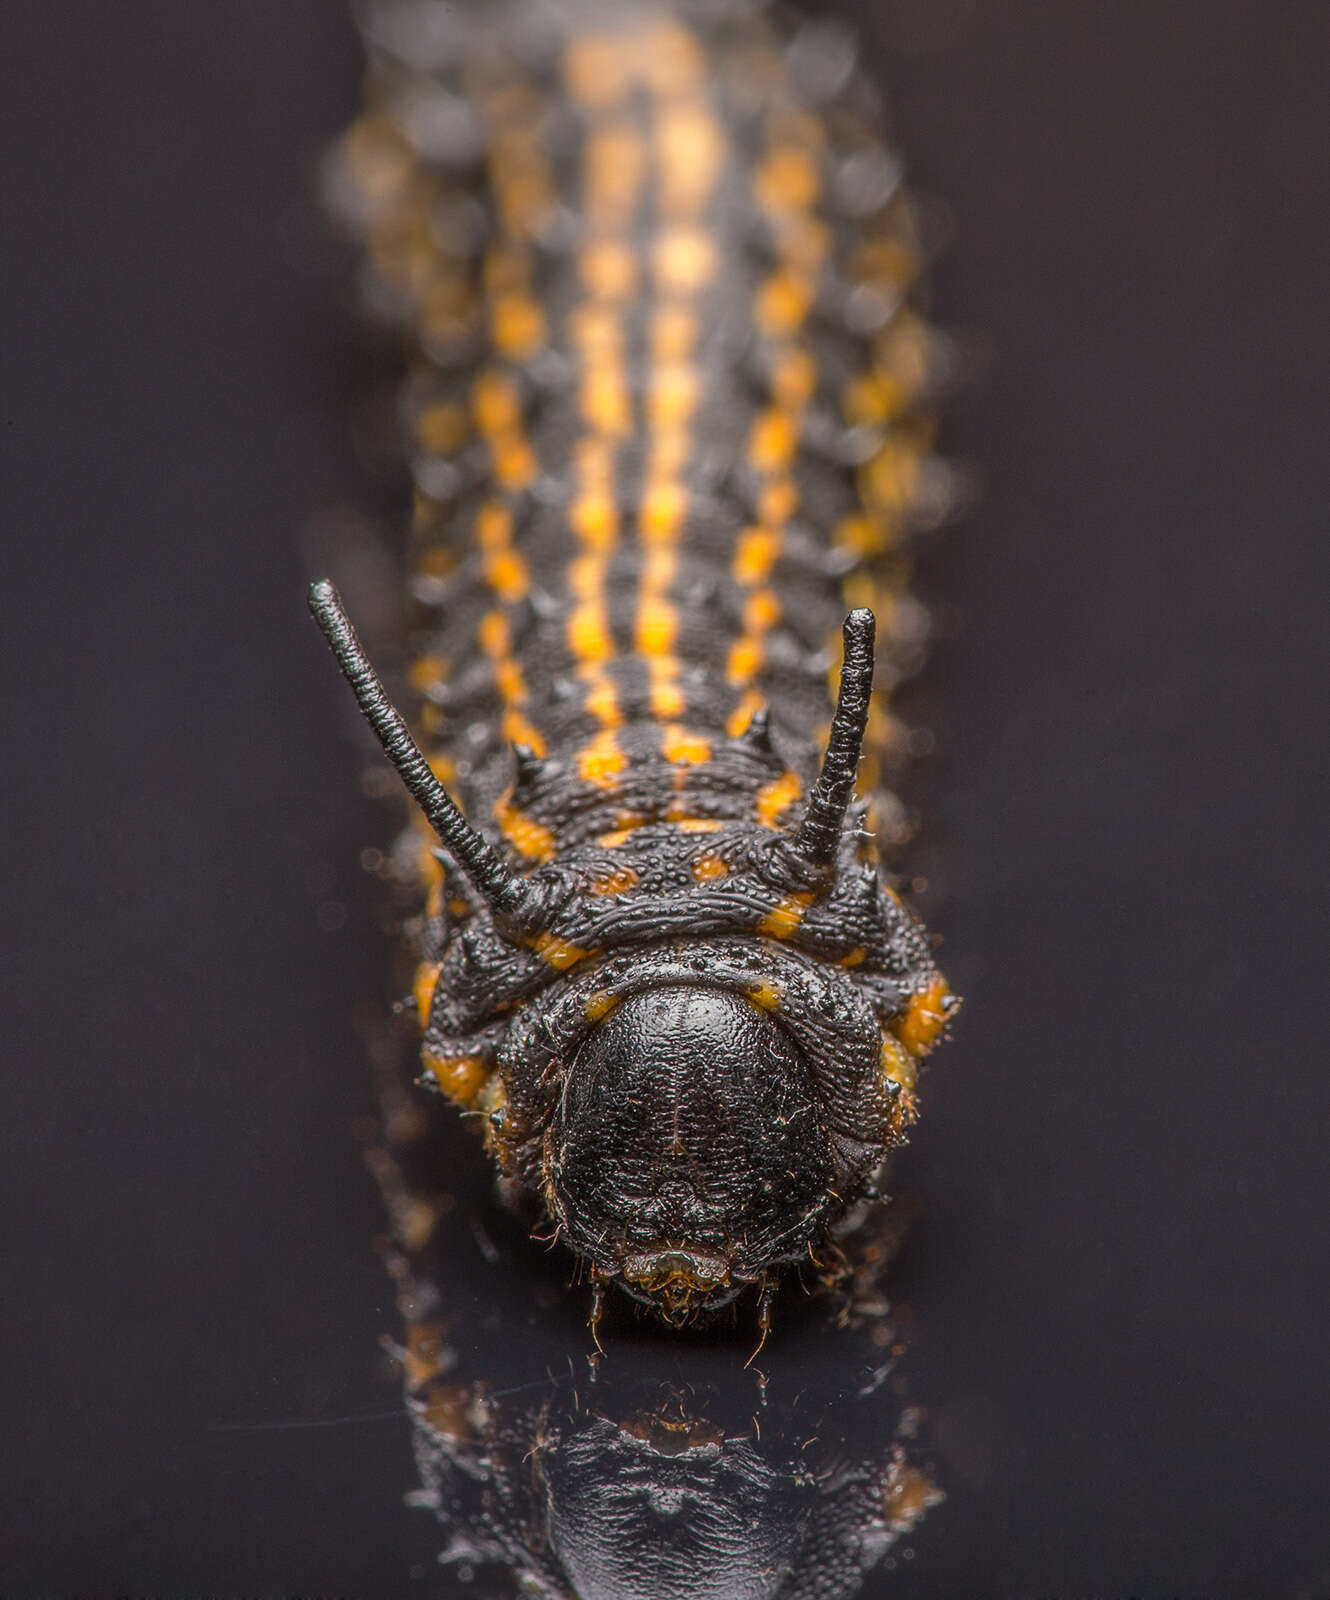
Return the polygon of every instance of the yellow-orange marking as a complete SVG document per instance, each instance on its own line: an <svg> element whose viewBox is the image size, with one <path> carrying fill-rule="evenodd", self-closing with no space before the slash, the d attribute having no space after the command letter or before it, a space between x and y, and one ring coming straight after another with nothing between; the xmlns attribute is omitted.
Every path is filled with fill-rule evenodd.
<svg viewBox="0 0 1330 1600"><path fill-rule="evenodd" d="M510 604L522 598L527 592L529 580L525 562L511 544L512 514L508 506L496 501L488 501L477 512L473 533L482 554L486 579L503 604Z"/></svg>
<svg viewBox="0 0 1330 1600"><path fill-rule="evenodd" d="M503 372L493 369L481 373L473 387L473 409L478 430L490 446L495 476L501 487L514 491L526 488L535 475L536 467L534 453L524 436L517 392L510 378Z"/></svg>
<svg viewBox="0 0 1330 1600"><path fill-rule="evenodd" d="M895 1037L911 1056L918 1057L927 1053L936 1042L948 1019L947 1003L951 996L945 981L939 977L924 991L911 996L904 1015L893 1020L890 1026Z"/></svg>
<svg viewBox="0 0 1330 1600"><path fill-rule="evenodd" d="M586 781L604 788L612 788L618 775L627 766L627 759L618 743L616 735L612 728L605 728L580 749L577 756L579 775Z"/></svg>
<svg viewBox="0 0 1330 1600"><path fill-rule="evenodd" d="M658 203L666 221L647 251L656 300L647 330L651 364L645 403L648 451L638 522L644 557L639 582L634 645L647 667L651 714L662 727L662 754L670 762L700 763L710 758L710 744L679 723L686 710L677 647L679 616L670 591L677 575L680 543L687 513L687 494L681 478L691 446L691 433L703 378L695 363L699 333L696 298L715 276L720 264L715 238L703 220L723 162L725 138L708 105L697 44L689 32L669 19L643 30L638 67L653 101L651 151Z"/></svg>
<svg viewBox="0 0 1330 1600"><path fill-rule="evenodd" d="M467 439L470 431L470 421L464 408L455 402L439 401L428 406L417 417L415 426L416 440L421 449L430 455L449 456L455 453Z"/></svg>
<svg viewBox="0 0 1330 1600"><path fill-rule="evenodd" d="M861 964L866 958L867 953L865 947L855 947L841 959L839 964L847 968L852 968Z"/></svg>
<svg viewBox="0 0 1330 1600"><path fill-rule="evenodd" d="M785 939L798 927L814 898L812 892L796 892L785 897L759 922L758 931L765 936L776 939Z"/></svg>
<svg viewBox="0 0 1330 1600"><path fill-rule="evenodd" d="M578 412L587 433L574 444L574 492L568 519L578 545L567 574L572 603L565 631L567 645L585 689L584 708L599 726L577 753L578 770L582 780L611 791L628 762L615 733L623 721L614 680L608 669L615 652L609 618L607 578L619 534L619 509L613 492L617 442L631 431L632 413L624 362L624 313L639 281L639 263L627 236L638 210L647 160L646 146L633 119L619 111L639 71L640 39L634 34L605 31L579 36L565 51L563 67L566 88L587 112L588 126L583 158L584 208L589 233L577 255L578 274L587 299L568 315L569 338L579 360Z"/></svg>
<svg viewBox="0 0 1330 1600"><path fill-rule="evenodd" d="M747 986L746 992L750 1000L762 1009L770 1011L778 1007L781 1000L781 991L774 985L765 981L757 981Z"/></svg>
<svg viewBox="0 0 1330 1600"><path fill-rule="evenodd" d="M695 765L703 764L710 759L711 751L710 743L705 737L690 732L679 724L667 724L662 731L661 740L662 753L668 762Z"/></svg>
<svg viewBox="0 0 1330 1600"><path fill-rule="evenodd" d="M433 992L442 968L440 963L424 962L417 967L414 978L413 991L419 1024L423 1030L429 1020Z"/></svg>
<svg viewBox="0 0 1330 1600"><path fill-rule="evenodd" d="M821 137L814 120L788 111L771 113L767 126L768 149L752 177L754 196L772 231L779 260L757 289L753 310L755 324L772 341L770 391L772 403L756 417L748 442L748 462L763 482L759 493L760 525L746 530L737 543L731 570L736 582L750 592L742 629L732 644L726 666L727 680L738 689L751 685L763 666L766 634L780 621L781 607L775 591L766 587L780 555L786 525L798 506L798 492L791 474L798 445L803 409L816 388L817 370L812 354L798 339L816 294L816 275L830 245L827 230L811 214L822 188L818 148ZM730 727L739 721L737 707Z"/></svg>
<svg viewBox="0 0 1330 1600"><path fill-rule="evenodd" d="M708 853L696 858L692 865L692 873L695 880L699 882L713 881L728 875L730 868L724 858L716 854Z"/></svg>
<svg viewBox="0 0 1330 1600"><path fill-rule="evenodd" d="M757 819L765 826L773 829L780 827L780 819L790 806L801 794L802 786L796 773L787 769L782 776L765 785L758 791L756 803Z"/></svg>
<svg viewBox="0 0 1330 1600"><path fill-rule="evenodd" d="M542 733L528 719L523 709L528 691L521 668L514 654L510 626L506 614L500 610L492 610L482 618L477 631L477 641L491 662L496 686L504 707L501 726L504 737L512 742L527 744L540 756L546 754L546 742Z"/></svg>
<svg viewBox="0 0 1330 1600"><path fill-rule="evenodd" d="M640 881L638 874L635 870L624 865L618 865L592 879L588 886L589 892L601 896L614 896L625 893L636 887Z"/></svg>
<svg viewBox="0 0 1330 1600"><path fill-rule="evenodd" d="M724 824L717 819L693 817L681 814L671 810L667 815L665 820L677 827L681 832L694 833L708 833L720 831Z"/></svg>
<svg viewBox="0 0 1330 1600"><path fill-rule="evenodd" d="M888 1031L884 1031L881 1040L880 1061L883 1075L901 1085L904 1090L913 1090L916 1083L916 1072L914 1060L908 1050Z"/></svg>
<svg viewBox="0 0 1330 1600"><path fill-rule="evenodd" d="M495 817L503 834L521 855L538 862L548 862L556 854L556 841L553 832L547 827L531 817L514 804L509 796L505 794L495 806Z"/></svg>
<svg viewBox="0 0 1330 1600"><path fill-rule="evenodd" d="M607 991L600 991L590 996L584 1004L584 1013L587 1019L593 1023L602 1020L619 1002L620 998Z"/></svg>
<svg viewBox="0 0 1330 1600"><path fill-rule="evenodd" d="M443 1056L426 1049L421 1052L422 1065L435 1079L440 1089L458 1104L468 1106L473 1102L488 1075L488 1069L483 1060L473 1055Z"/></svg>
<svg viewBox="0 0 1330 1600"><path fill-rule="evenodd" d="M419 1387L441 1373L445 1366L446 1348L441 1325L433 1321L412 1323L407 1329L405 1356L403 1368L408 1384L413 1388Z"/></svg>
<svg viewBox="0 0 1330 1600"><path fill-rule="evenodd" d="M568 941L563 940L546 930L528 943L549 965L560 971L566 970L593 952Z"/></svg>
<svg viewBox="0 0 1330 1600"><path fill-rule="evenodd" d="M762 708L765 703L760 693L756 689L749 687L742 695L731 713L726 726L728 737L737 738L745 733L755 713Z"/></svg>
<svg viewBox="0 0 1330 1600"><path fill-rule="evenodd" d="M563 58L563 78L569 93L589 109L603 113L622 101L630 89L633 73L632 56L623 37L607 32L589 32L578 35L569 42Z"/></svg>

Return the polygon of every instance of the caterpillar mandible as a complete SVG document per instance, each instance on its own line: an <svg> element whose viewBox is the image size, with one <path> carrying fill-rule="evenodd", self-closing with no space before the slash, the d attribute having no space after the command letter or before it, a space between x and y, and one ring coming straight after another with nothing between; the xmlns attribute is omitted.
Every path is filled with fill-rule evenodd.
<svg viewBox="0 0 1330 1600"><path fill-rule="evenodd" d="M565 0L454 8L440 0L371 0L365 11L368 105L334 153L332 190L364 241L372 300L403 328L409 361L402 401L415 483L411 561L413 736L369 664L329 582L314 584L310 604L371 726L437 839L410 836L423 897L414 981L426 1080L481 1118L507 1194L534 1201L590 1272L593 1328L612 1285L679 1326L751 1294L764 1338L781 1269L816 1256L916 1118L916 1070L955 1006L921 925L885 880L854 789L862 749L890 726L884 694L917 655L923 613L907 592L903 540L945 500L945 475L930 455L939 342L908 301L921 253L898 159L877 134L875 101L844 31L721 0L596 7Z"/></svg>

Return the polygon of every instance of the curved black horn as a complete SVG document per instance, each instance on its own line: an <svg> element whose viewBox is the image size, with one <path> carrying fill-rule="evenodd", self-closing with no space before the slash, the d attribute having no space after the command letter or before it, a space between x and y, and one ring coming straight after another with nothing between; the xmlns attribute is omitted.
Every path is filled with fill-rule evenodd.
<svg viewBox="0 0 1330 1600"><path fill-rule="evenodd" d="M382 749L427 820L493 912L518 917L531 898L526 881L512 871L491 844L470 825L429 766L363 650L333 584L325 579L311 585L308 604Z"/></svg>
<svg viewBox="0 0 1330 1600"><path fill-rule="evenodd" d="M812 865L827 866L835 863L844 819L854 796L854 783L870 709L875 657L875 619L872 610L858 608L850 612L843 625L844 655L837 702L825 755L794 843L795 851Z"/></svg>

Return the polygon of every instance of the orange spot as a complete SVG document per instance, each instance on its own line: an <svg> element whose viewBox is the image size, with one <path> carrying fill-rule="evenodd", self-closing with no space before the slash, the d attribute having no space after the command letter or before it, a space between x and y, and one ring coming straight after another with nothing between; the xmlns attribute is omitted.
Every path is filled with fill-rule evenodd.
<svg viewBox="0 0 1330 1600"><path fill-rule="evenodd" d="M730 870L728 863L719 855L709 853L697 857L692 864L692 874L698 882L712 881L727 876Z"/></svg>
<svg viewBox="0 0 1330 1600"><path fill-rule="evenodd" d="M536 459L531 449L523 440L512 438L495 443L492 447L492 458L496 479L503 488L510 490L519 490L528 486L536 475Z"/></svg>
<svg viewBox="0 0 1330 1600"><path fill-rule="evenodd" d="M601 300L614 301L625 299L634 292L637 279L637 261L629 247L618 239L604 238L592 241L583 247L579 262L582 281L589 292Z"/></svg>
<svg viewBox="0 0 1330 1600"><path fill-rule="evenodd" d="M859 513L842 518L833 529L832 544L834 549L847 551L860 558L867 558L881 553L892 540L887 526L880 520Z"/></svg>
<svg viewBox="0 0 1330 1600"><path fill-rule="evenodd" d="M641 826L646 825L646 818L642 820L619 828L598 836L597 843L601 848L612 849L624 844Z"/></svg>
<svg viewBox="0 0 1330 1600"><path fill-rule="evenodd" d="M798 430L794 418L786 411L770 409L760 414L753 428L749 443L750 461L755 470L766 473L774 472L787 466L795 453L798 441Z"/></svg>
<svg viewBox="0 0 1330 1600"><path fill-rule="evenodd" d="M924 1056L935 1044L948 1019L947 1001L952 997L944 980L939 977L934 980L925 991L912 995L904 1015L893 1020L890 1026L895 1037L912 1057Z"/></svg>
<svg viewBox="0 0 1330 1600"><path fill-rule="evenodd" d="M665 481L648 485L643 497L639 515L641 529L645 539L656 541L672 538L677 532L686 508L687 498L685 490L677 482Z"/></svg>
<svg viewBox="0 0 1330 1600"><path fill-rule="evenodd" d="M503 551L490 556L485 563L486 578L500 600L508 605L522 598L527 591L527 570L521 558L511 551Z"/></svg>
<svg viewBox="0 0 1330 1600"><path fill-rule="evenodd" d="M442 657L434 655L422 655L413 660L408 670L408 681L413 689L422 693L445 679L448 670L446 661Z"/></svg>
<svg viewBox="0 0 1330 1600"><path fill-rule="evenodd" d="M416 419L416 439L420 448L428 454L442 456L454 454L465 441L470 430L466 413L460 405L450 402L437 402L424 410Z"/></svg>
<svg viewBox="0 0 1330 1600"><path fill-rule="evenodd" d="M505 705L503 728L505 736L512 741L529 744L538 755L545 755L546 743L543 735L527 718L520 708L527 692L521 669L512 653L511 633L505 612L493 610L483 616L477 630L477 642L491 660L496 686Z"/></svg>
<svg viewBox="0 0 1330 1600"><path fill-rule="evenodd" d="M578 752L578 770L582 779L603 788L612 788L619 773L623 771L627 763L613 730L606 727Z"/></svg>
<svg viewBox="0 0 1330 1600"><path fill-rule="evenodd" d="M571 338L587 359L620 355L623 347L623 329L619 314L609 307L593 304L579 306L569 317L568 324Z"/></svg>
<svg viewBox="0 0 1330 1600"><path fill-rule="evenodd" d="M434 577L444 577L456 566L456 556L454 551L439 545L419 547L414 555L414 565L417 572L425 576Z"/></svg>
<svg viewBox="0 0 1330 1600"><path fill-rule="evenodd" d="M650 326L650 348L653 361L664 363L680 361L692 354L696 346L698 330L696 316L688 307L676 303L663 305L653 313Z"/></svg>
<svg viewBox="0 0 1330 1600"><path fill-rule="evenodd" d="M858 480L861 496L869 506L879 511L894 513L908 508L917 493L920 472L919 451L912 443L889 440L859 471Z"/></svg>
<svg viewBox="0 0 1330 1600"><path fill-rule="evenodd" d="M564 81L571 95L586 105L602 111L618 103L627 94L631 78L631 59L621 40L609 34L585 34L570 41L563 58Z"/></svg>
<svg viewBox="0 0 1330 1600"><path fill-rule="evenodd" d="M469 1439L473 1432L469 1418L470 1396L466 1389L455 1385L435 1384L426 1389L421 1415L430 1429L441 1438L457 1444Z"/></svg>
<svg viewBox="0 0 1330 1600"><path fill-rule="evenodd" d="M603 433L615 435L627 432L631 421L631 413L628 392L620 370L593 367L583 373L580 401L582 413L589 423Z"/></svg>
<svg viewBox="0 0 1330 1600"><path fill-rule="evenodd" d="M519 853L535 861L546 862L552 859L556 852L556 840L551 830L526 814L505 796L496 805L495 816L504 835Z"/></svg>
<svg viewBox="0 0 1330 1600"><path fill-rule="evenodd" d="M881 1042L880 1063L883 1074L906 1090L913 1090L916 1082L916 1072L913 1058L903 1045L889 1032L883 1031Z"/></svg>
<svg viewBox="0 0 1330 1600"><path fill-rule="evenodd" d="M490 435L499 434L517 427L520 421L520 413L516 391L510 379L502 373L490 369L480 375L473 386L473 404L478 425L483 432Z"/></svg>
<svg viewBox="0 0 1330 1600"><path fill-rule="evenodd" d="M792 411L805 404L817 387L817 367L811 353L801 347L790 347L783 351L772 369L771 386L776 399L782 407Z"/></svg>
<svg viewBox="0 0 1330 1600"><path fill-rule="evenodd" d="M798 892L787 896L768 912L758 925L758 931L765 936L776 939L784 939L798 927L814 897L811 892Z"/></svg>
<svg viewBox="0 0 1330 1600"><path fill-rule="evenodd" d="M433 994L442 967L441 963L425 962L417 967L414 978L413 991L419 1023L422 1030L427 1024L429 1019Z"/></svg>
<svg viewBox="0 0 1330 1600"><path fill-rule="evenodd" d="M653 254L653 270L657 282L664 291L685 295L693 295L713 277L717 262L716 245L710 236L699 228L678 227L669 230L657 241Z"/></svg>
<svg viewBox="0 0 1330 1600"><path fill-rule="evenodd" d="M533 355L543 346L545 339L544 318L538 305L527 296L514 294L501 297L492 303L490 317L491 335L497 349L506 357L513 360L523 360Z"/></svg>
<svg viewBox="0 0 1330 1600"><path fill-rule="evenodd" d="M567 637L570 650L579 663L585 666L593 665L607 661L613 652L601 603L597 600L587 602L575 609L570 615L567 627Z"/></svg>
<svg viewBox="0 0 1330 1600"><path fill-rule="evenodd" d="M770 275L759 289L755 311L756 319L760 328L769 335L780 336L793 333L805 319L814 299L814 287L806 276L782 267Z"/></svg>
<svg viewBox="0 0 1330 1600"><path fill-rule="evenodd" d="M820 173L816 161L808 151L796 145L781 145L772 150L759 165L754 176L754 185L759 203L765 210L777 212L806 209L812 205L820 190Z"/></svg>
<svg viewBox="0 0 1330 1600"><path fill-rule="evenodd" d="M753 1003L762 1009L769 1011L776 1009L780 1004L781 992L775 985L764 981L758 981L748 985L746 991L749 998Z"/></svg>
<svg viewBox="0 0 1330 1600"><path fill-rule="evenodd" d="M703 763L710 759L711 749L709 742L705 737L690 732L678 724L670 724L662 730L662 753L667 761L695 765Z"/></svg>
<svg viewBox="0 0 1330 1600"><path fill-rule="evenodd" d="M727 678L733 684L744 683L753 677L761 666L762 654L761 645L757 640L747 637L740 637L731 648L727 663Z"/></svg>
<svg viewBox="0 0 1330 1600"><path fill-rule="evenodd" d="M780 618L782 608L778 597L772 589L758 589L751 592L745 603L744 614L744 625L751 635L768 631Z"/></svg>
<svg viewBox="0 0 1330 1600"><path fill-rule="evenodd" d="M669 651L674 641L676 618L674 608L670 602L655 595L646 595L641 601L636 630L637 645L641 653L650 657L658 657Z"/></svg>
<svg viewBox="0 0 1330 1600"><path fill-rule="evenodd" d="M655 138L659 161L660 205L667 215L677 217L697 214L706 203L724 155L724 141L716 122L703 106L686 102L666 108L657 116Z"/></svg>
<svg viewBox="0 0 1330 1600"><path fill-rule="evenodd" d="M606 991L600 991L587 999L584 1005L584 1013L587 1019L592 1022L598 1022L614 1008L619 1002L618 997Z"/></svg>
<svg viewBox="0 0 1330 1600"><path fill-rule="evenodd" d="M618 728L622 721L612 680L606 677L597 677L588 687L584 709L607 728Z"/></svg>
<svg viewBox="0 0 1330 1600"><path fill-rule="evenodd" d="M601 896L615 896L629 891L638 885L640 880L637 872L631 867L620 865L592 879L588 886L591 893Z"/></svg>
<svg viewBox="0 0 1330 1600"><path fill-rule="evenodd" d="M410 1387L417 1388L439 1374L444 1365L446 1352L440 1324L433 1322L421 1322L410 1325L407 1330L404 1375Z"/></svg>
<svg viewBox="0 0 1330 1600"><path fill-rule="evenodd" d="M726 729L727 735L732 738L738 738L746 731L754 715L764 704L763 698L757 690L748 688L738 701L727 722Z"/></svg>
<svg viewBox="0 0 1330 1600"><path fill-rule="evenodd" d="M856 947L840 960L840 965L847 968L852 968L861 964L866 958L867 951L863 947Z"/></svg>
<svg viewBox="0 0 1330 1600"><path fill-rule="evenodd" d="M611 548L617 535L618 521L618 510L611 496L601 487L590 487L577 495L570 508L569 517L570 523L582 543L603 554Z"/></svg>
<svg viewBox="0 0 1330 1600"><path fill-rule="evenodd" d="M677 681L679 662L673 655L650 656L648 663L650 678L651 709L654 716L661 720L673 720L682 716L686 708L685 694Z"/></svg>
<svg viewBox="0 0 1330 1600"><path fill-rule="evenodd" d="M443 1093L460 1105L470 1106L488 1076L488 1068L480 1058L473 1056L440 1056L427 1049L421 1053L422 1065L434 1078Z"/></svg>
<svg viewBox="0 0 1330 1600"><path fill-rule="evenodd" d="M801 783L796 773L787 769L783 775L764 786L757 792L756 811L759 822L770 828L779 828L779 820L801 793Z"/></svg>
<svg viewBox="0 0 1330 1600"><path fill-rule="evenodd" d="M592 953L586 949L570 942L565 941L546 931L533 940L528 941L529 945L551 966L561 971L566 970Z"/></svg>
<svg viewBox="0 0 1330 1600"><path fill-rule="evenodd" d="M670 363L660 367L652 374L648 396L648 420L651 428L678 428L691 417L696 404L699 385L695 369L683 363Z"/></svg>

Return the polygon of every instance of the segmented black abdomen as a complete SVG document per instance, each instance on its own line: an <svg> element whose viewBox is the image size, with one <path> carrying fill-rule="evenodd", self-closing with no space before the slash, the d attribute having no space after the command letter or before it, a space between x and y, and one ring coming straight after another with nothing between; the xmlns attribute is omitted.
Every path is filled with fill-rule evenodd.
<svg viewBox="0 0 1330 1600"><path fill-rule="evenodd" d="M365 232L374 297L405 325L411 366L404 397L416 488L412 590L419 622L412 674L429 761L544 897L540 920L505 926L422 847L430 904L417 987L428 1068L454 1100L488 1109L499 1159L517 1184L535 1190L601 1272L646 1284L621 1264L635 1233L625 1222L613 1270L578 1233L560 1182L570 1136L553 1134L553 1105L583 1038L629 996L704 983L773 1018L811 1066L840 1204L851 1199L913 1108L914 1060L937 1036L946 997L921 930L879 882L870 847L852 827L824 862L790 847L828 730L846 608L869 605L879 617L879 685L910 664L921 643L922 613L906 591L900 534L936 510L946 480L928 457L933 425L924 406L938 346L905 299L919 265L912 212L845 35L819 23L785 35L750 8L711 2L676 9L515 3L460 10L429 0L369 6L369 106L337 152L335 192ZM701 1226L663 1201L647 1234L666 1243ZM754 1281L768 1261L743 1264L716 1239L706 1246L736 1280ZM869 742L889 740L890 715L874 702ZM678 1269L697 1288L707 1271Z"/></svg>

